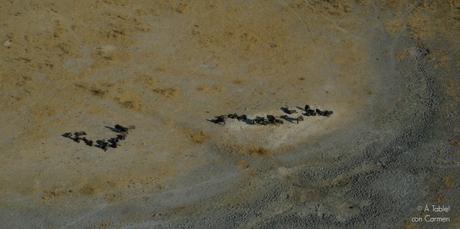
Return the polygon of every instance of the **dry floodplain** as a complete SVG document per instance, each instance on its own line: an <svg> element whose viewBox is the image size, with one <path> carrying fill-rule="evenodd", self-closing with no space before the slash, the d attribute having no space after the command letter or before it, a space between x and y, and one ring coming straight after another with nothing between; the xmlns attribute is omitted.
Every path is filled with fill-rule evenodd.
<svg viewBox="0 0 460 229"><path fill-rule="evenodd" d="M24 1L0 0L0 228L460 228L460 222L460 61L460 1L389 0L385 1L359 0L195 0L128 1L118 0L40 0ZM309 104L315 116L304 109Z"/></svg>

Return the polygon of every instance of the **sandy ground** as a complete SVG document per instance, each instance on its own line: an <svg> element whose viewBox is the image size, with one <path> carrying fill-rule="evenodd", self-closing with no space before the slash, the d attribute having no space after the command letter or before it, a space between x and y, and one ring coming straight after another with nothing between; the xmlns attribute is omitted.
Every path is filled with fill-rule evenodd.
<svg viewBox="0 0 460 229"><path fill-rule="evenodd" d="M455 0L437 1L350 1L265 1L261 0L241 1L69 1L2 1L0 5L0 178L0 223L9 228L460 228L460 180L459 73L460 2ZM214 116L234 112L251 116L282 113L279 108L285 105L293 107L307 104L335 111L331 117L310 117L301 123L276 126L251 126L234 120L222 126L206 121ZM91 138L108 138L114 134L104 126L118 124L134 127L120 147L106 151L73 142L61 136L64 132L86 131ZM448 212L431 215L450 218L446 223L412 222L413 218L426 216L419 206L443 205L451 207Z"/></svg>

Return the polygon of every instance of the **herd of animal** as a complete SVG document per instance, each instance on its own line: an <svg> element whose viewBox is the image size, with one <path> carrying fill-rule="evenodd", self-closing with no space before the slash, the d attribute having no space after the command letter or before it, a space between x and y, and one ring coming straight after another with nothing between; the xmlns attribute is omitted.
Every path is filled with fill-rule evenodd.
<svg viewBox="0 0 460 229"><path fill-rule="evenodd" d="M74 133L68 132L67 132L61 135L64 137L70 139L77 143L83 142L84 143L88 146L92 147L93 146L101 149L105 151L110 147L111 148L117 148L119 143L120 142L126 139L127 133L128 135L129 128L117 124L113 127L107 126L105 127L109 129L118 134L115 135L117 136L107 139L92 140L87 138L87 133L83 131L73 132Z"/></svg>
<svg viewBox="0 0 460 229"><path fill-rule="evenodd" d="M295 107L298 109L291 109L287 106L279 108L284 114L277 116L274 115L258 116L251 118L244 114L240 115L233 113L226 115L222 115L216 116L212 119L208 119L210 122L221 125L225 125L227 119L232 119L243 122L249 125L276 125L283 124L286 122L299 124L299 122L304 121L304 117L313 116L323 116L328 117L333 114L333 111L327 110L321 110L317 108L313 109L308 105L303 106L305 107ZM126 139L128 132L130 128L117 124L113 127L107 126L105 127L116 133L116 136L111 138L94 140L87 138L87 133L83 131L69 132L62 134L63 137L70 139L77 143L81 143L82 142L88 146L92 147L96 147L106 151L110 148L117 148L120 142Z"/></svg>
<svg viewBox="0 0 460 229"><path fill-rule="evenodd" d="M246 114L240 115L233 113L226 115L222 115L216 116L212 119L208 119L208 121L221 125L225 125L227 119L234 119L245 123L249 125L275 125L284 124L285 121L290 123L294 123L298 124L299 122L304 121L304 117L309 116L323 116L328 117L333 114L333 111L327 110L321 110L317 108L313 109L308 105L303 106L305 107L295 107L298 109L291 109L287 106L279 108L284 114L279 116L271 115L261 116L257 116L251 119Z"/></svg>

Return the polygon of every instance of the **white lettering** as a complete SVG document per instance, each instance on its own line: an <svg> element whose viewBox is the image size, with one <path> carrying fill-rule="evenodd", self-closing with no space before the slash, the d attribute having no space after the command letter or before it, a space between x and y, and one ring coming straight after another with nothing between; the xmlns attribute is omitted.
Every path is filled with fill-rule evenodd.
<svg viewBox="0 0 460 229"><path fill-rule="evenodd" d="M416 223L418 222L422 222L423 218L419 217L412 217L411 220L411 222Z"/></svg>
<svg viewBox="0 0 460 229"><path fill-rule="evenodd" d="M425 215L424 220L425 222L434 223L441 223L450 222L450 217L432 217L429 215Z"/></svg>

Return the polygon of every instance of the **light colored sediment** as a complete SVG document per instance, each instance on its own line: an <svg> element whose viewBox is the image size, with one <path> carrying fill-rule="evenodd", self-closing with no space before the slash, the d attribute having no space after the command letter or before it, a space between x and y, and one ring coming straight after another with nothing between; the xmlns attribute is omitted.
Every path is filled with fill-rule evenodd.
<svg viewBox="0 0 460 229"><path fill-rule="evenodd" d="M458 56L451 51L458 49L458 5L454 0L443 3L408 1L195 1L47 1L3 2L0 9L0 117L0 206L0 219L7 219L12 227L37 225L49 228L89 226L94 227L163 226L167 227L196 226L206 215L210 220L202 227L251 227L301 226L312 217L326 216L332 221L317 221L318 226L336 224L365 226L380 225L381 221L362 212L379 204L388 206L401 195L414 195L403 207L408 215L417 201L431 201L438 193L421 194L417 189L428 186L422 178L454 177L450 189L457 188L454 173L447 169L437 173L411 174L413 164L385 170L382 165L387 158L404 157L421 144L420 157L431 157L430 149L443 148L447 153L458 152L455 137L458 130L448 132L445 126L456 108L458 80L452 72L458 65ZM267 114L281 115L280 107L286 105L293 107L306 105L335 111L331 117L306 117L302 123L276 126L250 126L233 120L222 126L206 121L216 115L232 113L263 116ZM84 130L93 137L108 137L113 134L103 126L116 124L135 126L121 146L107 152L75 143L60 136L63 132ZM379 181L387 182L390 187L401 186L393 196L375 200L361 197L351 179L359 183L358 188L372 187L379 195ZM403 182L379 177L379 172L404 176ZM406 220L390 214L381 217L396 218L391 226L404 224ZM372 183L357 181L365 175L375 173ZM227 221L240 211L247 215L237 216L233 226ZM303 219L282 221L291 213ZM426 47L431 51L426 58L419 53ZM360 197L351 198L348 189ZM433 166L425 161L421 167ZM259 200L271 195L268 201Z"/></svg>

